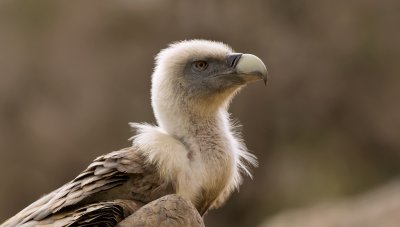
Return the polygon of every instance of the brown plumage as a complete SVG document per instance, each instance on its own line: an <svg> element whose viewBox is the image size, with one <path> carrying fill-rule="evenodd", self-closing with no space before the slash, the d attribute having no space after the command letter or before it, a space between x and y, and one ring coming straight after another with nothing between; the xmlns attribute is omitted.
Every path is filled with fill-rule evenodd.
<svg viewBox="0 0 400 227"><path fill-rule="evenodd" d="M141 206L163 196L174 192L171 184L161 179L156 167L150 163L146 163L143 156L132 148L129 148L114 152L97 158L80 174L73 180L51 193L43 197L26 208L4 224L12 226L32 221L39 221L47 218L48 216L56 214L64 214L55 218L64 217L72 217L71 221L77 218L82 219L89 210L91 211L95 208L114 209L116 205L123 207L128 206L134 206L136 209L131 209L129 214ZM91 204L102 201L111 201L117 199L131 201L136 201L132 204L128 203L103 203L88 207L84 207L87 204ZM73 216L70 216L71 211L76 212ZM124 216L120 216L119 222ZM78 209L82 206L85 209Z"/></svg>
<svg viewBox="0 0 400 227"><path fill-rule="evenodd" d="M168 223L164 225L180 226L171 223L184 223L184 226L200 226L197 218L211 208L219 207L241 183L241 172L250 175L246 163L256 164L255 157L248 152L239 136L233 129L227 110L229 102L237 92L249 82L265 79L267 72L265 66L255 55L234 53L231 48L221 43L202 40L192 40L173 44L158 55L155 70L152 77L152 103L158 126L143 124L131 124L138 131L132 139L132 147L117 151L98 157L84 171L71 181L33 203L5 222L1 226L33 226L42 225L65 226L83 226L87 225L112 226L119 223L130 215L128 223L145 223L137 226L148 226L148 219L154 223ZM176 193L180 197L172 196L164 196ZM193 212L193 205L197 211Z"/></svg>

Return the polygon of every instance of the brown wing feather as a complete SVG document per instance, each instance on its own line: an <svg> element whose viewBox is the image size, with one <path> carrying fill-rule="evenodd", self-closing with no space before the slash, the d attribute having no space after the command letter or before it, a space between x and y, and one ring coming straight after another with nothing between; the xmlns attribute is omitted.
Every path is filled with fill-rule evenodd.
<svg viewBox="0 0 400 227"><path fill-rule="evenodd" d="M143 202L149 202L162 196L173 192L172 187L167 183L162 181L155 166L147 163L142 155L138 151L131 148L127 148L122 150L113 152L97 158L80 174L73 180L58 189L34 202L16 215L3 224L6 226L12 226L32 221L40 221L54 214L59 213L68 208L76 208L83 207L89 204L101 201L109 201L117 199L122 199L137 200Z"/></svg>
<svg viewBox="0 0 400 227"><path fill-rule="evenodd" d="M133 213L144 204L138 204L133 201L125 200L117 200L115 201L98 203L89 205L85 207L79 209L73 212L74 217L73 221L70 221L67 226L69 227L80 226L114 226L121 221L126 217Z"/></svg>
<svg viewBox="0 0 400 227"><path fill-rule="evenodd" d="M65 227L88 226L114 226L126 217L130 215L140 208L144 204L129 200L115 200L113 201L101 202L84 206L80 208L67 210L63 212L52 215L42 220L36 221L29 221L21 226L56 226Z"/></svg>

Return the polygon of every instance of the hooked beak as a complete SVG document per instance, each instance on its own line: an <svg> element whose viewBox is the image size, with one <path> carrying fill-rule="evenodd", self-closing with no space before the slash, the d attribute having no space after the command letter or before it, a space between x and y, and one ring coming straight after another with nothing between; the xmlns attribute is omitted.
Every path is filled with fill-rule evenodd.
<svg viewBox="0 0 400 227"><path fill-rule="evenodd" d="M263 80L266 86L268 72L266 67L262 60L256 56L251 54L232 53L227 55L226 57L228 65L235 70L236 74L241 78L247 83L260 80Z"/></svg>

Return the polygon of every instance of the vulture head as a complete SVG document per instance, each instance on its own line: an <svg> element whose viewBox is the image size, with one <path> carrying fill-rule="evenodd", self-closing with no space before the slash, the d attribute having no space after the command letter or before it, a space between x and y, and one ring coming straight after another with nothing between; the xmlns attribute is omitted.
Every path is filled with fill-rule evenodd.
<svg viewBox="0 0 400 227"><path fill-rule="evenodd" d="M228 45L219 42L204 40L190 40L174 43L159 53L156 58L156 66L152 78L152 104L157 120L161 127L165 126L167 121L171 122L171 118L179 116L179 119L184 119L183 115L200 117L213 115L221 109L226 109L231 99L242 87L251 82L255 81L262 80L266 83L267 74L267 70L264 64L257 56L250 54L235 53Z"/></svg>

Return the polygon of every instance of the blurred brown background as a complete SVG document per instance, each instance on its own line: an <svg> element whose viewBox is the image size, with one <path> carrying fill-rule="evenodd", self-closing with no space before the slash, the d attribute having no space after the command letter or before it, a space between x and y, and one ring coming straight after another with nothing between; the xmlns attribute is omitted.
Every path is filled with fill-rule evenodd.
<svg viewBox="0 0 400 227"><path fill-rule="evenodd" d="M395 0L342 0L336 1L286 0L213 1L159 0L74 1L34 0L1 0L0 5L0 156L0 223L38 198L72 179L97 156L129 145L128 139L132 134L127 122L154 122L149 98L150 80L154 56L170 42L183 39L200 38L218 40L228 43L238 51L256 54L265 61L269 68L271 79L266 89L261 83L249 86L232 102L231 113L244 125L243 132L247 145L259 158L260 166L254 172L254 180L246 179L239 193L235 193L223 208L209 213L206 217L206 226L256 226L284 210L317 204L363 193L398 177L400 170L400 31L400 2Z"/></svg>

